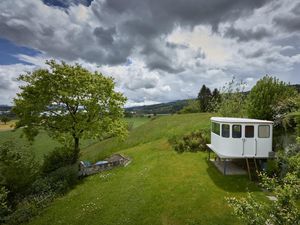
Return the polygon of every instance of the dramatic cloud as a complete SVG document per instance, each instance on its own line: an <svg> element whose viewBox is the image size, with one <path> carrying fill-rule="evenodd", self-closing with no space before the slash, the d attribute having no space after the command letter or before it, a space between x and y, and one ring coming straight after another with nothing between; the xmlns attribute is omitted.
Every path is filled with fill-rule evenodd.
<svg viewBox="0 0 300 225"><path fill-rule="evenodd" d="M42 1L32 0L15 1L3 0L0 4L0 37L8 40L17 45L32 49L37 54L27 55L23 52L16 52L15 58L30 65L25 69L43 68L45 59L54 58L72 63L78 62L92 70L99 70L116 79L117 89L125 93L129 100L128 105L145 104L194 97L203 83L213 88L221 86L233 77L249 81L249 88L265 73L275 75L281 79L295 83L300 82L300 78L295 76L300 66L300 50L298 41L300 36L300 4L292 0L277 1L245 0L213 0L209 1L199 0L90 0L46 0ZM15 71L13 65L0 65L1 79L0 90L10 92L10 96L1 97L0 102L8 103L17 89L15 81L11 81L11 77L16 77L23 65L18 63ZM5 75L5 70L14 75Z"/></svg>

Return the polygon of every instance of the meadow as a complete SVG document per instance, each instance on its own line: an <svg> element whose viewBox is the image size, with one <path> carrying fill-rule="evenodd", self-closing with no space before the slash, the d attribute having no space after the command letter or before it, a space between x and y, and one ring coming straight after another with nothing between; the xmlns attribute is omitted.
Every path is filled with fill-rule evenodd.
<svg viewBox="0 0 300 225"><path fill-rule="evenodd" d="M212 114L185 114L156 117L158 118L135 118L127 119L128 122L136 123L124 141L114 138L95 143L90 143L82 147L81 159L90 160L94 162L112 154L118 152L130 157L133 161L126 167L122 167L94 175L84 179L73 189L65 195L57 199L38 216L33 219L29 224L128 224L147 224L151 225L158 224L242 224L236 217L232 216L232 210L228 207L225 197L236 196L246 196L247 191L253 192L255 198L261 201L267 201L265 195L254 183L249 181L247 176L223 176L212 164L207 161L207 152L177 154L168 143L169 137L178 136L199 129L209 129L209 119ZM58 144L48 138L45 133L41 133L33 144L36 154L41 156L43 152L50 151L50 147ZM0 133L0 141L9 135L18 134L5 131Z"/></svg>

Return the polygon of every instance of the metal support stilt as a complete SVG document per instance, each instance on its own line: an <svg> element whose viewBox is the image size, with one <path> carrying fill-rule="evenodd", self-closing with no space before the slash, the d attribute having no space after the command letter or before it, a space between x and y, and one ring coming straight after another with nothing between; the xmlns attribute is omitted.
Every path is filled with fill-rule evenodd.
<svg viewBox="0 0 300 225"><path fill-rule="evenodd" d="M226 175L226 171L227 163L226 164L227 160L225 158L224 163L224 175Z"/></svg>

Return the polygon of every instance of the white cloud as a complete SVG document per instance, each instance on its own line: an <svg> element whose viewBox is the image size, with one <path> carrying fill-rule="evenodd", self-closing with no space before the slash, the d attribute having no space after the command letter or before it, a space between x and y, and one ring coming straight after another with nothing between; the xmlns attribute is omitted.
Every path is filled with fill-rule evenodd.
<svg viewBox="0 0 300 225"><path fill-rule="evenodd" d="M18 89L14 78L23 71L43 67L46 59L53 58L71 63L78 62L91 71L97 70L108 76L114 77L116 82L116 90L123 92L129 99L127 105L136 105L170 101L180 99L196 97L197 93L202 85L206 84L211 88L219 88L234 77L249 82L248 89L264 74L275 75L286 82L299 83L300 77L294 75L300 67L300 51L298 43L299 33L290 29L297 29L297 22L289 26L284 18L290 19L292 23L297 16L291 12L296 11L297 1L290 0L278 1L272 1L259 7L252 6L248 1L240 2L249 10L245 13L232 11L236 7L228 0L228 11L221 7L217 1L212 1L204 5L209 7L202 12L201 1L197 4L191 5L188 0L184 6L175 1L173 5L163 8L163 1L138 1L132 0L125 3L121 1L115 5L113 1L94 0L89 7L82 5L72 5L67 9L62 9L46 5L41 1L32 0L16 1L3 0L0 4L0 36L20 45L24 45L42 52L35 56L21 54L15 56L20 60L34 65L30 66L20 64L0 66L0 72L1 84L8 84L0 89L0 103L10 103L14 94ZM194 8L200 9L192 17L188 12ZM218 10L219 14L215 16L205 13ZM172 9L176 9L179 14L172 14ZM128 59L132 60L132 64L125 64Z"/></svg>

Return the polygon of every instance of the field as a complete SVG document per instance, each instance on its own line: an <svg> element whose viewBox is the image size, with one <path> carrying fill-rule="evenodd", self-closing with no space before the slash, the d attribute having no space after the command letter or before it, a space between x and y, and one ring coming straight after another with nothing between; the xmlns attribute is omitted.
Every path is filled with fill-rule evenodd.
<svg viewBox="0 0 300 225"><path fill-rule="evenodd" d="M236 218L231 215L231 210L227 205L225 197L234 196L245 196L248 190L254 193L255 197L266 202L265 196L256 185L248 180L246 176L223 176L206 160L207 156L206 152L177 154L168 143L168 138L198 129L209 129L209 114L186 114L180 115L164 116L148 120L133 128L124 142L114 138L90 145L83 149L81 158L93 161L101 159L115 152L120 152L132 158L132 162L126 167L116 169L92 176L85 179L66 195L56 200L29 224L35 225L42 224L103 224L107 225L120 224L147 224L151 225L160 224L242 224Z"/></svg>

